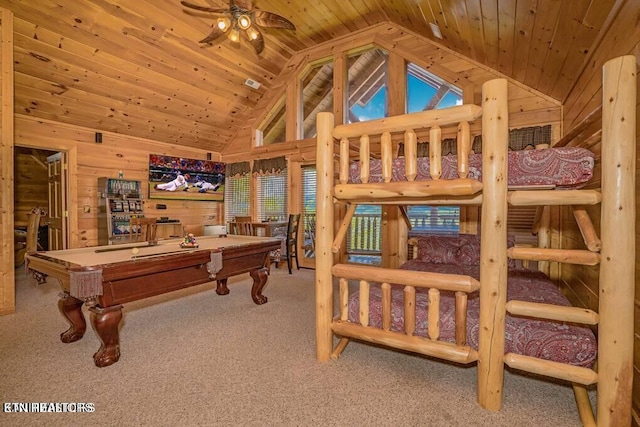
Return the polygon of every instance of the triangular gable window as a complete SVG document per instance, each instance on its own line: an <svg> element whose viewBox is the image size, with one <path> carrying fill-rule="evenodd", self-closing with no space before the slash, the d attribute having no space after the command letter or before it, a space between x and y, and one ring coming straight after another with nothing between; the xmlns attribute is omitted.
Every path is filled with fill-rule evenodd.
<svg viewBox="0 0 640 427"><path fill-rule="evenodd" d="M412 63L407 63L407 112L409 113L435 109L440 109L462 104L462 90L430 72L417 65Z"/></svg>

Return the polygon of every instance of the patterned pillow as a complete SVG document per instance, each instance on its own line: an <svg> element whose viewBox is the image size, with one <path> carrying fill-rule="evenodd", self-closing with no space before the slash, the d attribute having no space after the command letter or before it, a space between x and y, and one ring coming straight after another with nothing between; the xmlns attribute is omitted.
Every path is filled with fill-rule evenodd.
<svg viewBox="0 0 640 427"><path fill-rule="evenodd" d="M441 264L468 265L480 265L480 252L481 240L479 235L463 234L453 236L439 235L417 237L418 243L418 254L416 258L428 263ZM512 247L515 243L515 238L512 234L507 236L507 246ZM509 260L509 267L515 267L514 260Z"/></svg>

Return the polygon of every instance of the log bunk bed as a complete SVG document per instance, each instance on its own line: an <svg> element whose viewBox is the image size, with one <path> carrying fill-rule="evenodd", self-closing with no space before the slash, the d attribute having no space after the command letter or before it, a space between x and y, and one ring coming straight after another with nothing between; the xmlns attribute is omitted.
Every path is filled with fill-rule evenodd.
<svg viewBox="0 0 640 427"><path fill-rule="evenodd" d="M579 413L584 425L612 426L629 425L631 418L631 397L635 271L635 245L636 73L635 56L625 56L608 61L603 70L602 137L600 157L601 188L597 189L515 189L508 186L508 124L507 81L501 78L483 84L483 106L466 105L335 127L332 113L319 113L317 126L316 321L317 357L320 362L338 358L351 338L464 364L477 363L477 401L485 410L501 409L505 364L515 369L567 381L573 385ZM477 244L477 255L466 252L461 260L435 262L436 268L415 266L429 258L439 243L418 241L418 259L410 260L398 269L335 263L357 204L398 205L425 205L480 206L480 223L477 236L460 236L451 253L458 254ZM542 271L552 262L599 266L599 311L570 306L555 284L542 275L554 290L549 298L537 291L530 298L525 292L550 286L530 284L512 291L513 275L520 275L523 269L511 269L515 260L524 263L535 260ZM507 235L507 213L510 206L539 206L539 212L557 205L572 206L586 249L550 249L547 233L539 233L538 247L517 247ZM513 322L571 328L564 336L575 341L559 349L517 347ZM439 146L442 128L457 125L457 179L441 179L442 163ZM469 177L470 134L469 123L481 118L482 140L482 182ZM416 129L429 129L429 180L417 180ZM401 180L393 180L392 134L404 137L404 168ZM379 136L381 183L370 178L370 140ZM359 137L359 184L350 179L350 146ZM599 235L584 206L600 204ZM597 417L589 404L588 388L597 383ZM346 204L344 218L336 218L336 204ZM408 218L404 215L405 223L401 246L407 243ZM349 296L349 282L360 289ZM339 182L335 182L334 165L337 159ZM451 258L446 254L437 254L436 258ZM475 264L464 257L477 257ZM575 344L575 351L565 349Z"/></svg>

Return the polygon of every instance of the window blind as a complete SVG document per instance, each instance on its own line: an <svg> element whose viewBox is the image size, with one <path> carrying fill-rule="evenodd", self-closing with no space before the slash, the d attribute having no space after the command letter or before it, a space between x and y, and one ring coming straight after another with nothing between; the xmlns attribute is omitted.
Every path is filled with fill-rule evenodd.
<svg viewBox="0 0 640 427"><path fill-rule="evenodd" d="M261 175L256 175L257 185L257 219L261 221L268 220L277 220L284 221L288 219L287 173L286 167L279 174Z"/></svg>
<svg viewBox="0 0 640 427"><path fill-rule="evenodd" d="M460 208L457 206L427 206L417 205L415 206L409 206L407 210L408 215L412 228L409 233L410 235L425 234L458 234L460 227Z"/></svg>
<svg viewBox="0 0 640 427"><path fill-rule="evenodd" d="M225 200L225 217L227 221L231 221L237 216L246 216L250 215L250 174L243 175L227 176L225 180L225 192L224 196Z"/></svg>

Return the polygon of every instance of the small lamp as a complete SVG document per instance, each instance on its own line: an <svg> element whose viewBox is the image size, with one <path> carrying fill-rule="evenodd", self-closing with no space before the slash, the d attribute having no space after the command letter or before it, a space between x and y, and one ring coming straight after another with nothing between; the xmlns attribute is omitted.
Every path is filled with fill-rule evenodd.
<svg viewBox="0 0 640 427"><path fill-rule="evenodd" d="M249 39L250 40L254 40L258 38L259 34L256 29L252 26L246 30L246 32Z"/></svg>
<svg viewBox="0 0 640 427"><path fill-rule="evenodd" d="M251 26L251 20L249 16L245 14L238 16L237 21L238 25L241 29L245 30Z"/></svg>
<svg viewBox="0 0 640 427"><path fill-rule="evenodd" d="M220 17L222 18L218 18L217 23L218 28L224 32L226 32L229 28L231 23L229 19L230 18L224 17Z"/></svg>
<svg viewBox="0 0 640 427"><path fill-rule="evenodd" d="M239 42L239 29L236 27L234 27L229 34L228 37L232 42Z"/></svg>

